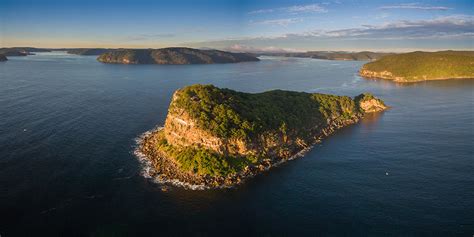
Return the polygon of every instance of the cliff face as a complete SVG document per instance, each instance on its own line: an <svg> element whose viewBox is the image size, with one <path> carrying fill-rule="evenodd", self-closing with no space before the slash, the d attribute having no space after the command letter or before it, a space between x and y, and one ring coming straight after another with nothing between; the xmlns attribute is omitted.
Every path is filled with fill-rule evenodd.
<svg viewBox="0 0 474 237"><path fill-rule="evenodd" d="M233 53L216 50L202 50L187 48L164 48L162 49L124 49L107 52L98 57L98 61L105 63L126 64L203 64L226 63L234 63L252 61L259 61L259 59L249 54L241 53Z"/></svg>
<svg viewBox="0 0 474 237"><path fill-rule="evenodd" d="M461 79L474 78L474 51L441 51L439 52L416 52L386 56L376 61L363 65L359 72L362 77L371 78L376 78L392 80L396 82L414 82L430 80Z"/></svg>
<svg viewBox="0 0 474 237"><path fill-rule="evenodd" d="M299 152L310 147L339 128L355 123L367 113L383 111L387 108L382 101L369 94L362 94L353 99L348 97L283 91L273 91L257 94L242 93L210 86L195 85L179 90L173 95L164 128L146 137L141 146L142 151L151 159L158 174L167 179L176 179L189 184L196 184L211 187L232 186L281 162L288 160Z"/></svg>
<svg viewBox="0 0 474 237"><path fill-rule="evenodd" d="M6 56L2 54L0 54L0 62L5 61L7 61L8 60Z"/></svg>

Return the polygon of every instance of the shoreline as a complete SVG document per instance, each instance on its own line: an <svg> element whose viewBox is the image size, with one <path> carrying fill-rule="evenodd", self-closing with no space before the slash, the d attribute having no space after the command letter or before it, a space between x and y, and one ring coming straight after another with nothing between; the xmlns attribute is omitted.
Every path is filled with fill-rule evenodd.
<svg viewBox="0 0 474 237"><path fill-rule="evenodd" d="M360 121L363 117L362 115L338 124L333 121L314 136L314 141L309 146L302 149L287 158L275 157L264 159L260 162L247 168L243 171L224 177L210 177L194 176L200 179L202 182L194 183L184 181L179 179L180 176L193 176L180 171L176 166L175 162L162 154L147 154L144 148L152 138L165 128L162 126L158 126L150 130L143 133L135 139L136 145L134 148L134 154L142 166L140 174L146 179L150 179L154 182L163 185L169 185L186 189L197 190L223 189L234 188L244 183L248 180L275 167L292 160L302 157L317 144L321 143L324 138L328 137L339 129L355 124ZM170 167L176 169L176 172L168 174L160 173L159 169L163 169L163 167L156 167L154 163L157 163L156 159L161 160L168 172ZM213 186L208 184L212 182Z"/></svg>

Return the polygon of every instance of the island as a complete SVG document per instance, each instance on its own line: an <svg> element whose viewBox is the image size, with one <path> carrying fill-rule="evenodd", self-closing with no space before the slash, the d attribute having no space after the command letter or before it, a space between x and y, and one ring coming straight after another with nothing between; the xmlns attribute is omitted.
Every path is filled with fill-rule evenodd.
<svg viewBox="0 0 474 237"><path fill-rule="evenodd" d="M96 48L76 48L72 49L66 49L66 51L68 54L85 55L90 55L97 56L113 50L114 49Z"/></svg>
<svg viewBox="0 0 474 237"><path fill-rule="evenodd" d="M0 62L7 61L8 60L6 56L2 54L0 54Z"/></svg>
<svg viewBox="0 0 474 237"><path fill-rule="evenodd" d="M394 54L392 53L372 52L368 51L356 52L334 51L307 51L309 52L283 53L261 53L261 55L272 56L293 57L310 58L328 60L333 60L354 61L371 61L376 60L384 56Z"/></svg>
<svg viewBox="0 0 474 237"><path fill-rule="evenodd" d="M362 77L369 78L375 78L391 80L395 82L406 83L433 80L460 79L470 79L474 78L474 51L450 51L428 52L422 52L419 51L415 52L384 56L378 60L363 65L359 72Z"/></svg>
<svg viewBox="0 0 474 237"><path fill-rule="evenodd" d="M344 96L276 90L253 94L218 88L212 85L202 85L196 84L179 89L173 94L164 126L144 134L141 138L136 151L150 166L148 175L162 182L197 189L233 187L258 174L302 154L324 138L341 128L357 122L368 113L384 111L388 108L383 101L367 93L352 98Z"/></svg>
<svg viewBox="0 0 474 237"><path fill-rule="evenodd" d="M234 53L216 50L203 50L188 48L181 48L175 47L173 48L151 49L120 49L104 53L99 56L97 60L104 63L125 64L204 64L227 63L235 63L242 62L259 61L259 59L251 54L243 53Z"/></svg>

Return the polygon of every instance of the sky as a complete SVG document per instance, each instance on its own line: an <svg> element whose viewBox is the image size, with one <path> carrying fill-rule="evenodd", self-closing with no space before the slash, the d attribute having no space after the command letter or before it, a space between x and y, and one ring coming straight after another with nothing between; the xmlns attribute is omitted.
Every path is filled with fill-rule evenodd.
<svg viewBox="0 0 474 237"><path fill-rule="evenodd" d="M460 49L474 50L474 1L450 1L444 0L420 1L381 1L325 0L320 1L302 0L285 1L279 0L270 1L246 0L175 0L171 1L125 0L104 1L80 0L43 0L0 0L0 47L26 46L52 48L86 47L127 48L155 48L181 46L200 48L213 48L236 51L283 51L336 50L359 51L363 50L384 51L398 51Z"/></svg>

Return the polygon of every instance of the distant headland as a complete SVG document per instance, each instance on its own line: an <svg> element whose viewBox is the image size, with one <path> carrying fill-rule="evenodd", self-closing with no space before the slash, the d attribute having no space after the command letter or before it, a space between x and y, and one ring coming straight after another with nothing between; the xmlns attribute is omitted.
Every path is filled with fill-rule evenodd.
<svg viewBox="0 0 474 237"><path fill-rule="evenodd" d="M277 90L254 94L239 92L228 89L221 89L211 85L191 85L178 90L173 95L164 127L145 134L142 138L137 150L152 167L150 175L165 183L170 183L193 188L216 188L231 187L239 184L251 177L281 163L292 159L340 128L356 123L367 113L382 111L388 109L384 102L370 94L362 94L354 98L343 96Z"/></svg>
<svg viewBox="0 0 474 237"><path fill-rule="evenodd" d="M260 55L272 56L293 57L310 58L328 60L356 61L371 61L376 60L384 56L394 54L392 53L371 52L369 51L356 52L334 51L310 51L306 52L286 53L260 53Z"/></svg>
<svg viewBox="0 0 474 237"><path fill-rule="evenodd" d="M13 47L9 48L0 48L0 54L7 56L25 56L30 55L36 52L49 52L52 50L46 49L37 48L29 47Z"/></svg>
<svg viewBox="0 0 474 237"><path fill-rule="evenodd" d="M250 62L259 60L258 58L250 54L244 53L234 53L217 50L202 50L189 48L173 47L174 48L151 49L119 49L110 51L102 54L98 57L98 61L105 63L124 64L205 64L228 63Z"/></svg>
<svg viewBox="0 0 474 237"><path fill-rule="evenodd" d="M377 78L391 80L398 82L405 83L432 80L461 79L474 79L474 51L450 51L428 52L419 52L415 52L385 56L378 60L363 65L359 72L362 77L371 78Z"/></svg>
<svg viewBox="0 0 474 237"><path fill-rule="evenodd" d="M76 48L72 49L65 49L65 50L68 54L85 55L92 55L97 56L105 53L114 49L96 48Z"/></svg>

